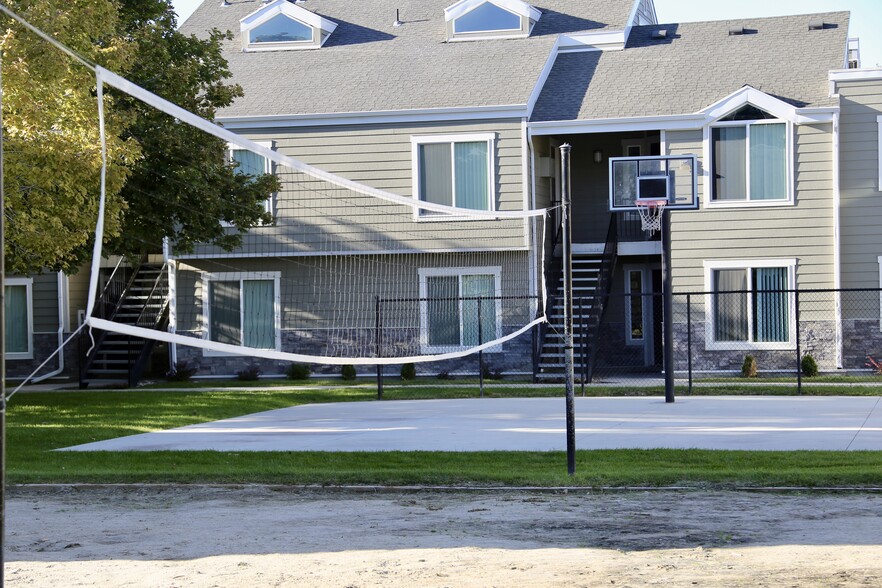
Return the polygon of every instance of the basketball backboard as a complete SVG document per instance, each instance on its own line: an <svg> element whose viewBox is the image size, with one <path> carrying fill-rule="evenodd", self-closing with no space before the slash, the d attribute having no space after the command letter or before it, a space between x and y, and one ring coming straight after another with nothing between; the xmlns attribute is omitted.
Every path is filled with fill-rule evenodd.
<svg viewBox="0 0 882 588"><path fill-rule="evenodd" d="M697 164L695 155L676 156L616 157L609 159L609 211L633 211L638 209L634 203L638 200L667 200L667 210L692 209L698 208L697 187Z"/></svg>

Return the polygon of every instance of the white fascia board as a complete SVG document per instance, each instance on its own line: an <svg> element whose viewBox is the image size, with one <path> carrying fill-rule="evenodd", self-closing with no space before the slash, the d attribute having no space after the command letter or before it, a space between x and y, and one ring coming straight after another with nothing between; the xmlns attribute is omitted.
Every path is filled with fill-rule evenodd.
<svg viewBox="0 0 882 588"><path fill-rule="evenodd" d="M391 124L475 120L506 119L520 119L527 116L527 104L522 104L511 105L400 110L332 113L277 115L263 115L232 117L217 117L215 122L228 129L274 128L387 123Z"/></svg>
<svg viewBox="0 0 882 588"><path fill-rule="evenodd" d="M748 85L743 87L717 102L699 111L708 116L710 120L717 120L736 110L743 105L750 104L768 112L778 118L797 123L796 107Z"/></svg>
<svg viewBox="0 0 882 588"><path fill-rule="evenodd" d="M331 21L286 0L278 0L262 7L240 20L240 30L244 32L262 23L279 14L283 14L308 25L322 30L330 34L337 28L337 23Z"/></svg>
<svg viewBox="0 0 882 588"><path fill-rule="evenodd" d="M828 74L828 80L832 82L859 81L867 81L882 80L882 69L846 69L844 70L831 70Z"/></svg>
<svg viewBox="0 0 882 588"><path fill-rule="evenodd" d="M631 30L634 25L634 21L636 16L637 11L642 0L633 0L633 3L624 32L624 39L625 43L626 43L630 34Z"/></svg>
<svg viewBox="0 0 882 588"><path fill-rule="evenodd" d="M488 2L523 17L527 17L534 21L538 21L541 16L541 12L529 4L520 0L461 0L445 9L445 21L449 22L470 12L484 3Z"/></svg>
<svg viewBox="0 0 882 588"><path fill-rule="evenodd" d="M702 128L708 120L703 114L688 114L684 115L652 116L605 119L561 121L543 121L530 123L531 134L537 136L564 134L601 133L653 130L692 130Z"/></svg>
<svg viewBox="0 0 882 588"><path fill-rule="evenodd" d="M565 52L584 50L623 50L626 42L626 34L624 30L617 30L613 31L584 32L564 34L560 35L558 43L560 51Z"/></svg>
<svg viewBox="0 0 882 588"><path fill-rule="evenodd" d="M559 52L560 36L554 44L532 91L527 104L526 118L532 117L533 110L552 70Z"/></svg>

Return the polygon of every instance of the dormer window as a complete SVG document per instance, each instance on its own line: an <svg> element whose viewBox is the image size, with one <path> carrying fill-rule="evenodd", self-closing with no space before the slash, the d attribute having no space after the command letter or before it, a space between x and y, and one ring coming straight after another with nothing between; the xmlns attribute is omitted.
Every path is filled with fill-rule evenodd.
<svg viewBox="0 0 882 588"><path fill-rule="evenodd" d="M494 38L508 38L527 37L542 13L521 0L462 0L444 10L447 24L448 41L455 41Z"/></svg>
<svg viewBox="0 0 882 588"><path fill-rule="evenodd" d="M244 51L255 51L301 49L315 49L321 47L336 28L337 24L286 0L274 0L242 19L240 23Z"/></svg>

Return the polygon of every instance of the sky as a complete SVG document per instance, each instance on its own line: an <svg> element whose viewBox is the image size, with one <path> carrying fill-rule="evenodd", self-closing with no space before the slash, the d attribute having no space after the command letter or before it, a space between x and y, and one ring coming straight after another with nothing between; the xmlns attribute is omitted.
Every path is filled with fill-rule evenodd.
<svg viewBox="0 0 882 588"><path fill-rule="evenodd" d="M663 23L731 19L838 11L846 10L851 12L850 37L859 37L861 41L862 68L882 67L882 2L878 0L729 0L725 2L717 0L654 0L659 21ZM183 22L203 0L172 0L179 17L179 22ZM207 0L212 2L221 0Z"/></svg>

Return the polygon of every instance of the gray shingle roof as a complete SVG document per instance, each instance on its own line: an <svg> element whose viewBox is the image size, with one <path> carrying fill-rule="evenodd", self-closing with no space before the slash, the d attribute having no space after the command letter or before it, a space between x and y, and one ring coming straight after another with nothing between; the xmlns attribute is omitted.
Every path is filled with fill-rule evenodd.
<svg viewBox="0 0 882 588"><path fill-rule="evenodd" d="M544 13L529 39L500 40L445 43L444 9L456 0L309 0L299 5L338 23L338 27L322 49L242 53L238 20L262 6L259 0L231 0L231 6L221 7L221 0L206 0L181 27L182 32L200 34L213 28L232 31L236 37L225 46L233 77L245 90L245 96L218 114L222 117L330 113L526 104L559 33L625 28L632 0L536 0L530 3ZM403 26L392 28L396 9L400 9Z"/></svg>
<svg viewBox="0 0 882 588"><path fill-rule="evenodd" d="M561 54L558 58L540 96L533 114L533 121L580 120L693 113L707 107L747 84L796 106L824 106L836 104L829 96L827 71L843 67L848 28L848 12L835 12L812 15L644 26L632 28L627 48L623 51ZM822 20L829 25L823 30L808 31L808 23L813 20ZM728 36L729 26L743 26L748 33L740 36ZM668 40L653 40L652 33L660 29L668 30Z"/></svg>

